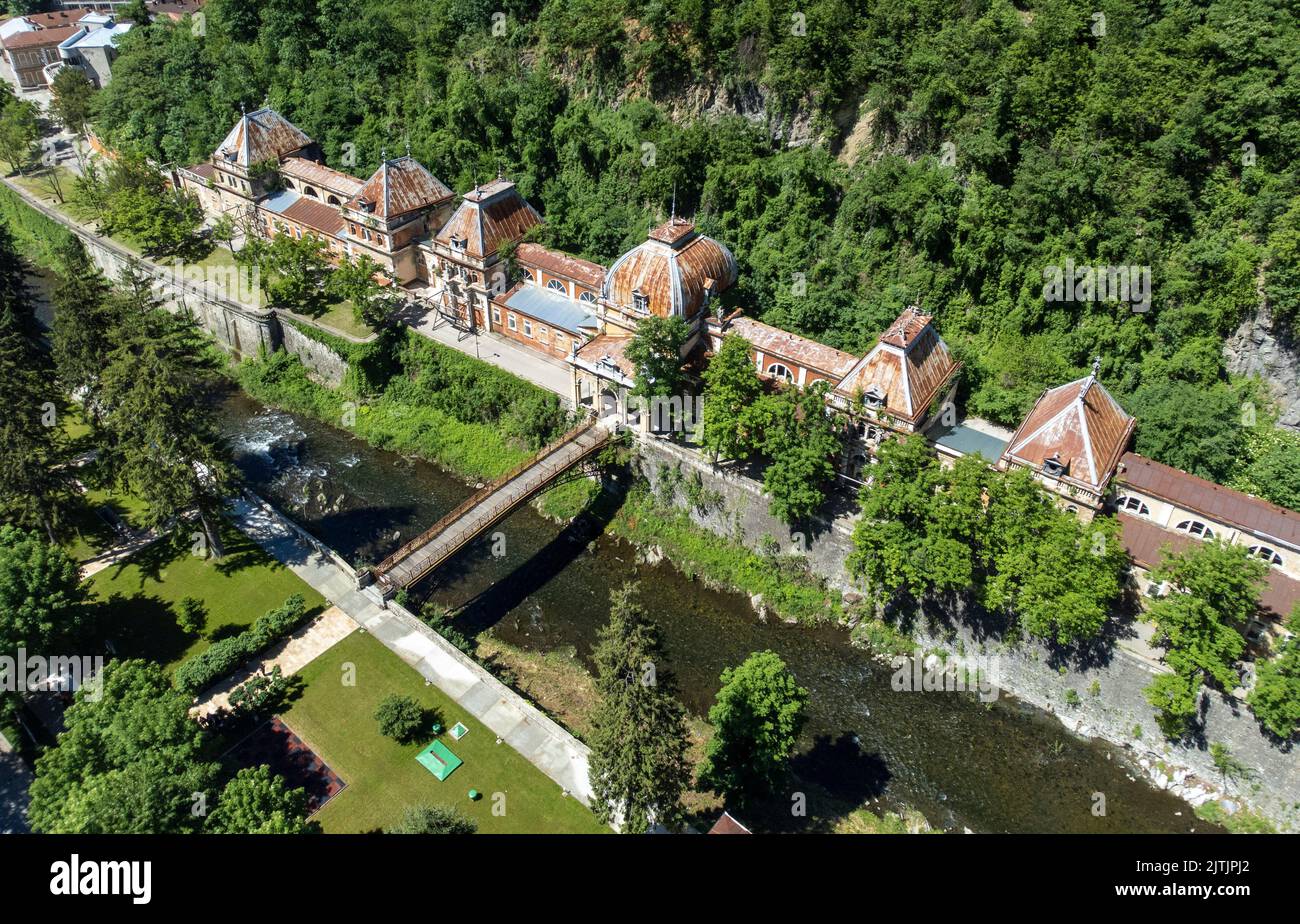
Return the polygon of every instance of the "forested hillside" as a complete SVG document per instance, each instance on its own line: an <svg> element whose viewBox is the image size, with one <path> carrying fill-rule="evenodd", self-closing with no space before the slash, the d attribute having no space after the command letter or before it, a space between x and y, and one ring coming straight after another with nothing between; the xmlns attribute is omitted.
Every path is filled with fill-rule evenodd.
<svg viewBox="0 0 1300 924"><path fill-rule="evenodd" d="M1195 2L940 0L658 0L547 0L212 0L196 28L157 25L128 34L98 107L97 129L116 146L133 145L164 161L191 163L208 157L243 105L273 105L322 143L330 164L365 176L386 150L412 153L458 191L504 170L546 215L545 242L605 262L638 240L672 202L733 248L741 264L740 283L726 299L769 322L860 352L903 307L914 302L937 314L940 330L966 365L964 389L969 410L1013 426L1043 388L1079 374L1100 354L1103 379L1141 420L1137 448L1188 470L1300 507L1300 443L1271 429L1266 401L1225 373L1221 344L1228 334L1265 304L1284 337L1300 320L1300 21L1288 0ZM1150 267L1150 309L1123 302L1044 300L1044 270L1071 260L1077 265Z"/></svg>

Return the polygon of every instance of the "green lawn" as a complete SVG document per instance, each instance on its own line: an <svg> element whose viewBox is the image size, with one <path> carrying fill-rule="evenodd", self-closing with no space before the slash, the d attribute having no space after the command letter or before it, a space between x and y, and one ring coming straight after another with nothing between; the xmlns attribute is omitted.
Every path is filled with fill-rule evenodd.
<svg viewBox="0 0 1300 924"><path fill-rule="evenodd" d="M302 593L310 610L320 611L326 605L323 597L239 531L228 525L223 532L227 552L221 560L193 555L188 543L182 546L164 539L138 552L127 561L110 566L90 578L95 595L108 602L108 635L114 639L119 656L150 658L171 669L186 658L207 647L212 641L239 633L267 611L281 605L291 594ZM204 601L209 616L202 634L184 633L176 623L179 600L191 595Z"/></svg>
<svg viewBox="0 0 1300 924"><path fill-rule="evenodd" d="M370 635L358 630L300 671L306 689L282 717L348 785L315 816L327 833L373 832L397 821L408 804L452 804L474 819L483 833L593 833L608 832L580 802L562 795L560 787L506 744L496 745L495 735L420 676ZM471 730L458 742L444 729L441 740L465 762L442 783L416 762L416 754L433 739L427 734L404 746L380 735L373 714L379 700L391 693L409 695L433 711L446 730L460 720ZM505 815L493 816L493 793L505 793ZM344 686L345 666L351 665L356 685ZM466 794L472 788L483 794L475 803Z"/></svg>
<svg viewBox="0 0 1300 924"><path fill-rule="evenodd" d="M90 488L80 498L61 525L59 538L63 547L76 562L84 562L120 543L121 539L99 512L99 508L107 507L113 510L119 518L134 527L140 527L140 515L144 510L145 504L137 498L98 488Z"/></svg>

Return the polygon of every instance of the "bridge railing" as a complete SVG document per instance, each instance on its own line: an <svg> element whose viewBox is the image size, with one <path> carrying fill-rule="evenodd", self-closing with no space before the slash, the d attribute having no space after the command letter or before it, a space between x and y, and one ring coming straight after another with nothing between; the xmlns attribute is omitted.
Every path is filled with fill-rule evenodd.
<svg viewBox="0 0 1300 924"><path fill-rule="evenodd" d="M469 497L429 528L388 556L373 569L376 575L382 577L393 567L419 548L425 545L476 506L546 458L593 429L598 421L593 417L589 417L586 421L570 430L559 439L541 449L532 456Z"/></svg>

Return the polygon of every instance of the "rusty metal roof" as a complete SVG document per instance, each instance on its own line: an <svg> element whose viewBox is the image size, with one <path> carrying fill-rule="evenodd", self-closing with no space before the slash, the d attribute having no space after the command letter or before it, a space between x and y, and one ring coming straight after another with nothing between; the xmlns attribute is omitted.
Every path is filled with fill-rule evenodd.
<svg viewBox="0 0 1300 924"><path fill-rule="evenodd" d="M610 303L626 310L633 309L634 295L645 295L649 312L661 317L679 316L693 318L704 304L708 295L720 293L734 284L737 278L737 265L734 257L726 247L713 239L697 233L691 222L675 217L664 225L651 231L647 240L616 260L606 275L602 295Z"/></svg>
<svg viewBox="0 0 1300 924"><path fill-rule="evenodd" d="M345 199L349 199L361 191L364 185L363 181L350 175L307 159L294 156L285 159L281 165L281 173L320 188L340 195Z"/></svg>
<svg viewBox="0 0 1300 924"><path fill-rule="evenodd" d="M932 402L949 383L958 370L959 366L931 323L930 317L910 308L901 315L880 338L875 346L838 384L834 390L847 398L858 393L880 395L883 400L881 411L914 423L925 416Z"/></svg>
<svg viewBox="0 0 1300 924"><path fill-rule="evenodd" d="M520 244L516 250L516 260L522 265L538 268L551 275L571 280L593 289L599 290L603 281L605 272L604 268L598 264L571 256L563 252L550 249L536 243L526 242Z"/></svg>
<svg viewBox="0 0 1300 924"><path fill-rule="evenodd" d="M72 25L48 27L31 31L19 32L3 40L3 47L8 50L17 50L25 48L41 47L58 44L74 35L83 27Z"/></svg>
<svg viewBox="0 0 1300 924"><path fill-rule="evenodd" d="M243 115L216 150L213 160L223 160L247 167L268 160L277 160L312 143L312 139L277 112L267 107Z"/></svg>
<svg viewBox="0 0 1300 924"><path fill-rule="evenodd" d="M502 246L519 241L530 228L542 222L541 217L517 190L514 183L500 178L465 194L461 203L451 217L433 239L440 244L479 259L495 254Z"/></svg>
<svg viewBox="0 0 1300 924"><path fill-rule="evenodd" d="M1095 372L1089 376L1044 392L1008 443L1004 458L1036 468L1041 467L1046 459L1055 459L1064 466L1064 479L1098 491L1108 482L1128 444L1135 422L1100 383Z"/></svg>
<svg viewBox="0 0 1300 924"><path fill-rule="evenodd" d="M1150 572L1162 562L1164 549L1174 553L1202 544L1200 540L1187 534L1170 532L1147 520L1121 511L1115 515L1121 526L1121 539L1132 561ZM1271 567L1266 576L1266 583L1260 592L1260 608L1279 619L1287 617L1300 599L1300 583Z"/></svg>
<svg viewBox="0 0 1300 924"><path fill-rule="evenodd" d="M386 159L355 195L345 204L347 208L366 212L382 218L396 217L443 202L451 198L451 190L408 154L396 159Z"/></svg>
<svg viewBox="0 0 1300 924"><path fill-rule="evenodd" d="M578 357L592 364L608 364L613 366L628 378L635 378L635 365L625 355L626 347L632 343L632 338L627 336L616 337L606 334L601 334L581 346L577 352Z"/></svg>
<svg viewBox="0 0 1300 924"><path fill-rule="evenodd" d="M301 195L289 206L280 213L286 218L333 237L341 237L345 224L338 208Z"/></svg>
<svg viewBox="0 0 1300 924"><path fill-rule="evenodd" d="M858 361L858 357L741 315L727 323L724 329L725 335L735 334L744 338L755 350L763 352L768 359L782 359L823 374L835 382L840 381Z"/></svg>
<svg viewBox="0 0 1300 924"><path fill-rule="evenodd" d="M1122 456L1117 481L1184 508L1247 531L1259 537L1284 543L1294 549L1300 549L1300 513L1270 503L1264 500L1209 481L1129 451Z"/></svg>

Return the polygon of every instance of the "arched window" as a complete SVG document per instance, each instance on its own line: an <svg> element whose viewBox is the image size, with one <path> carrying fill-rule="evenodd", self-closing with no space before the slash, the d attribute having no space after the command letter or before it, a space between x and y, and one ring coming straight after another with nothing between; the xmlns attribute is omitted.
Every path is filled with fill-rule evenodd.
<svg viewBox="0 0 1300 924"><path fill-rule="evenodd" d="M777 378L781 378L787 381L793 381L793 373L781 363L773 363L768 366L766 371L768 375Z"/></svg>
<svg viewBox="0 0 1300 924"><path fill-rule="evenodd" d="M328 195L326 200L328 204L335 206L341 206L341 203L337 196L330 194L332 195Z"/></svg>
<svg viewBox="0 0 1300 924"><path fill-rule="evenodd" d="M1148 505L1139 498L1135 497L1125 496L1118 499L1118 505L1119 509L1133 511L1144 516L1150 516L1150 511Z"/></svg>
<svg viewBox="0 0 1300 924"><path fill-rule="evenodd" d="M567 293L567 286L562 281L555 279L551 279L547 284L546 289L553 291L557 291L563 293Z"/></svg>
<svg viewBox="0 0 1300 924"><path fill-rule="evenodd" d="M583 291L579 297L579 301L586 303L595 303L597 299L593 293Z"/></svg>
<svg viewBox="0 0 1300 924"><path fill-rule="evenodd" d="M1176 525L1176 531L1180 531L1209 540L1213 539L1214 535L1212 529L1202 522L1197 520L1185 520Z"/></svg>
<svg viewBox="0 0 1300 924"><path fill-rule="evenodd" d="M1274 550L1269 547L1261 545L1251 546L1249 551L1252 555L1265 561L1272 565L1281 566L1284 564L1282 557Z"/></svg>
<svg viewBox="0 0 1300 924"><path fill-rule="evenodd" d="M303 184L302 191L304 195L314 198L319 198L317 191L313 187Z"/></svg>

